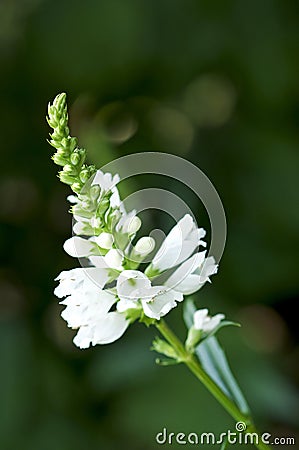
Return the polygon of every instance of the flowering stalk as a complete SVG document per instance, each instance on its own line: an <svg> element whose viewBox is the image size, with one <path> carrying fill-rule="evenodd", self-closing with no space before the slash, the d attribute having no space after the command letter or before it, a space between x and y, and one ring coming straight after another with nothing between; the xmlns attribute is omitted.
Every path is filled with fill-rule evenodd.
<svg viewBox="0 0 299 450"><path fill-rule="evenodd" d="M52 156L53 161L58 165L63 166L63 170L59 172L59 177L61 181L71 186L72 190L77 193L79 193L86 182L96 171L95 166L88 166L84 164L86 157L86 150L78 148L77 143L77 138L69 136L68 120L68 116L65 93L57 95L52 105L48 104L48 115L47 119L48 123L53 130L53 134L49 134L51 138L48 142L58 151Z"/></svg>
<svg viewBox="0 0 299 450"><path fill-rule="evenodd" d="M85 266L61 272L56 279L60 282L53 292L65 307L61 315L70 328L77 330L73 343L82 349L99 344L107 344L119 339L133 322L138 321L148 326L155 325L165 340L156 338L152 349L168 358L159 362L163 365L184 363L224 407L235 420L242 421L248 426L247 431L256 432L245 400L229 370L224 356L219 349L214 336L220 328L234 323L224 320L224 315L220 314L210 317L207 309L191 310L187 321L188 333L184 346L168 327L162 318L189 295L198 291L217 273L218 267L213 257L206 257L206 250L199 251L199 247L206 247L205 230L199 227L188 213L173 227L158 250L143 271L141 265L147 256L151 255L156 243L150 236L144 236L135 242L136 234L141 226L141 221L134 211L127 212L120 198L117 185L120 179L118 174L105 173L86 163L86 151L77 146L77 139L69 135L66 94L58 95L48 107L48 122L53 130L49 143L57 150L51 159L63 168L59 173L60 180L70 186L76 195L69 196L68 200L72 203L71 212L74 217L73 236L65 241L64 248L71 257L84 258ZM218 384L200 359L200 351L207 346L215 359L221 361L222 367L213 369L226 378L227 386L221 379ZM259 441L256 448L263 450L270 447Z"/></svg>

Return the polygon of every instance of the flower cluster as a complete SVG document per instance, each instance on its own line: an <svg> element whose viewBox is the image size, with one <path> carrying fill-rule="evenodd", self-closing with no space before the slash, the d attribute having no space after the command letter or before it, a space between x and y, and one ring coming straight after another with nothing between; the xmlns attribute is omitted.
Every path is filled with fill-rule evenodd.
<svg viewBox="0 0 299 450"><path fill-rule="evenodd" d="M193 253L199 245L205 245L201 239L204 233L202 229L197 229L191 216L185 215L172 229L145 271L138 270L139 265L153 248L153 239L149 237L141 237L134 246L131 242L141 222L136 215L128 214L115 205L111 210L120 212L118 221L110 229L91 236L80 236L76 233L81 229L83 220L78 216L73 228L76 234L65 242L64 248L68 254L74 257L86 258L88 266L62 272L58 277L59 284L54 291L59 298L66 297L61 303L66 306L62 316L71 328L79 329L73 342L81 348L112 342L119 338L131 323L137 319L158 320L183 300L185 295L195 292L218 270L213 257L206 258L206 251ZM88 219L84 218L85 227L91 227L96 218L92 216ZM159 277L162 273L166 274L166 279L159 284ZM76 205L80 204L80 194L76 199ZM167 272L173 267L174 271L168 276ZM118 246L118 240L125 245ZM110 206L106 214L109 218Z"/></svg>
<svg viewBox="0 0 299 450"><path fill-rule="evenodd" d="M121 337L130 324L137 319L148 324L158 321L187 296L197 291L217 272L217 266L213 257L206 257L206 250L199 251L199 247L206 247L204 229L197 227L192 217L188 213L173 227L156 253L154 254L155 241L149 236L142 237L135 243L135 237L142 224L135 211L127 212L122 204L117 187L119 180L118 174L112 175L85 165L85 151L77 148L68 131L65 95L61 93L49 107L49 124L54 128L51 143L58 150L53 159L57 163L64 166L60 178L69 184L76 194L68 197L74 218L73 231L74 235L65 242L64 249L71 257L84 258L85 266L61 272L57 279L59 283L54 292L56 296L62 299L61 304L65 305L62 315L68 326L78 330L73 342L82 349L91 345L111 343ZM148 265L142 270L144 259L153 254ZM80 155L80 160L73 155ZM65 172L70 178L65 178Z"/></svg>

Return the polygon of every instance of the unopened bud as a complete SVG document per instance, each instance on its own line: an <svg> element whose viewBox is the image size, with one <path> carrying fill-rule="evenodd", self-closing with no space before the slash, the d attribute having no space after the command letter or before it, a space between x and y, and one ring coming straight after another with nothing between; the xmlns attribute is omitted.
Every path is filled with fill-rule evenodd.
<svg viewBox="0 0 299 450"><path fill-rule="evenodd" d="M151 237L141 237L137 242L135 246L135 252L143 256L144 256L152 252L155 246L155 240Z"/></svg>
<svg viewBox="0 0 299 450"><path fill-rule="evenodd" d="M74 185L72 184L76 182L76 177L73 176L69 174L64 172L65 171L61 171L59 174L59 177L61 181L67 184Z"/></svg>
<svg viewBox="0 0 299 450"><path fill-rule="evenodd" d="M76 182L72 184L71 187L74 192L79 193L80 193L81 189L82 189L82 185L80 183Z"/></svg>
<svg viewBox="0 0 299 450"><path fill-rule="evenodd" d="M105 213L105 212L109 206L110 205L110 201L109 198L105 197L100 203L98 206L97 211L98 214L100 215L104 213Z"/></svg>
<svg viewBox="0 0 299 450"><path fill-rule="evenodd" d="M113 245L114 239L112 234L106 232L102 232L101 234L94 239L97 244L100 247L104 249L111 249L112 245Z"/></svg>
<svg viewBox="0 0 299 450"><path fill-rule="evenodd" d="M196 329L194 326L191 326L191 327L189 330L187 338L185 345L187 350L191 352L195 351L194 350L194 349L199 342L201 338L202 334L201 330Z"/></svg>
<svg viewBox="0 0 299 450"><path fill-rule="evenodd" d="M77 141L78 142L76 137L71 137L69 140L69 148L71 152L73 152L77 145Z"/></svg>
<svg viewBox="0 0 299 450"><path fill-rule="evenodd" d="M91 185L90 192L90 197L94 200L96 200L97 199L99 195L101 190L99 185L93 185L92 187Z"/></svg>
<svg viewBox="0 0 299 450"><path fill-rule="evenodd" d="M53 160L55 164L63 166L67 164L67 160L60 152L60 155L57 151L52 157L52 161Z"/></svg>
<svg viewBox="0 0 299 450"><path fill-rule="evenodd" d="M76 165L78 165L80 162L81 158L79 154L77 153L73 153L70 158L71 162L71 164Z"/></svg>
<svg viewBox="0 0 299 450"><path fill-rule="evenodd" d="M83 169L83 171L82 169L79 175L79 177L82 182L82 183L86 183L88 180L90 176L89 175L89 171L87 169Z"/></svg>
<svg viewBox="0 0 299 450"><path fill-rule="evenodd" d="M125 224L123 228L124 228L124 232L126 232L130 235L135 234L140 228L142 223L139 217L137 216L132 217L134 218L129 218Z"/></svg>
<svg viewBox="0 0 299 450"><path fill-rule="evenodd" d="M66 164L63 169L63 172L70 175L76 175L76 170L72 165L68 164Z"/></svg>

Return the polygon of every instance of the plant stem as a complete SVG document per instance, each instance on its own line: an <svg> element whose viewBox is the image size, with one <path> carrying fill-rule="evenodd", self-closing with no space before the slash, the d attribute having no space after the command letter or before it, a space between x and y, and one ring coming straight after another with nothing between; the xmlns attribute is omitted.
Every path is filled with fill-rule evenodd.
<svg viewBox="0 0 299 450"><path fill-rule="evenodd" d="M175 351L178 357L178 359L185 363L192 373L196 376L215 398L237 422L244 422L246 425L246 433L256 433L258 434L251 417L242 413L233 401L225 395L225 394L203 369L195 356L188 352L183 344L168 326L163 319L156 323L155 326ZM271 448L269 445L262 443L260 436L255 446L260 450L268 450Z"/></svg>

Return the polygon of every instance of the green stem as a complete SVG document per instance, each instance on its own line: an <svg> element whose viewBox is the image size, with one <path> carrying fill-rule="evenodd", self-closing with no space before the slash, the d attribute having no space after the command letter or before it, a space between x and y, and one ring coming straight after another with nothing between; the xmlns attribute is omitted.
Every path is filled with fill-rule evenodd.
<svg viewBox="0 0 299 450"><path fill-rule="evenodd" d="M238 423L240 421L245 423L247 427L245 432L252 433L256 433L258 434L251 417L242 413L233 401L225 395L223 391L218 386L203 369L194 355L188 352L183 344L168 326L164 320L160 320L159 322L156 322L155 326L175 351L178 357L178 359L185 363L192 373L196 376L215 398ZM259 437L258 442L255 446L260 450L268 450L272 447L263 443Z"/></svg>

